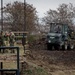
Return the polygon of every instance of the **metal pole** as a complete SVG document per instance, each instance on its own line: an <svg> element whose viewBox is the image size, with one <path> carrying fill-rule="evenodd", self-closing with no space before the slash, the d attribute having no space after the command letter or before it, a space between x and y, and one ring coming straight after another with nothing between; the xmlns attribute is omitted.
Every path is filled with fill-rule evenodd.
<svg viewBox="0 0 75 75"><path fill-rule="evenodd" d="M1 29L3 32L3 0L1 0Z"/></svg>
<svg viewBox="0 0 75 75"><path fill-rule="evenodd" d="M18 71L17 69L17 75L20 75L20 73L19 70L20 72L19 63L20 65L19 60L20 62L19 57L19 48L17 48L17 67Z"/></svg>
<svg viewBox="0 0 75 75"><path fill-rule="evenodd" d="M24 0L24 26L23 24L24 30L23 28L24 32L26 31L26 0ZM25 54L25 48L26 40L26 36L25 38L26 34L24 33L23 34L23 40L21 41L25 42L23 44L24 52Z"/></svg>
<svg viewBox="0 0 75 75"><path fill-rule="evenodd" d="M1 29L3 32L3 0L1 0ZM1 69L3 69L3 62L1 62ZM2 70L1 75L3 75L3 71Z"/></svg>
<svg viewBox="0 0 75 75"><path fill-rule="evenodd" d="M26 0L24 0L24 31L26 31Z"/></svg>
<svg viewBox="0 0 75 75"><path fill-rule="evenodd" d="M1 69L3 69L3 62L1 62ZM1 75L3 75L3 71L1 71Z"/></svg>

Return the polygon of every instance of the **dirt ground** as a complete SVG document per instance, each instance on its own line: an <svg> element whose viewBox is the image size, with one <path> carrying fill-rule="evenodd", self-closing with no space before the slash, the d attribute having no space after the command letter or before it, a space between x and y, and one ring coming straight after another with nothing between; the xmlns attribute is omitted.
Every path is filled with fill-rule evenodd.
<svg viewBox="0 0 75 75"><path fill-rule="evenodd" d="M27 66L28 70L25 70L21 73L26 72L23 74L20 75L24 75L75 75L75 51L56 51L42 50L37 49L39 50L36 49L28 50L25 51L25 55L23 50L24 49L20 48L20 55L22 55L23 53L24 58L26 58L26 60L24 59L25 63L26 61L27 63L29 65ZM31 68L29 66L32 66L35 68L31 70ZM27 65L24 66L23 67L23 68L27 67L26 66ZM26 73L27 72L27 74Z"/></svg>
<svg viewBox="0 0 75 75"><path fill-rule="evenodd" d="M75 51L55 51L41 50L31 50L29 55L26 57L28 62L29 62L34 66L38 66L42 68L46 71L47 71L48 75L75 75Z"/></svg>

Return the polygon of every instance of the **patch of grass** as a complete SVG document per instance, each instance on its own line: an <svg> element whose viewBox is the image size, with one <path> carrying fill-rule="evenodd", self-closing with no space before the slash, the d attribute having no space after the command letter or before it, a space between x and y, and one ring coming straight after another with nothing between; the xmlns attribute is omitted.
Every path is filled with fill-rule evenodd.
<svg viewBox="0 0 75 75"><path fill-rule="evenodd" d="M6 69L17 69L17 62L8 62L10 63L6 62L8 63L3 63L3 68Z"/></svg>
<svg viewBox="0 0 75 75"><path fill-rule="evenodd" d="M37 67L30 69L24 71L23 74L24 75L49 75L45 70L41 68L35 68Z"/></svg>
<svg viewBox="0 0 75 75"><path fill-rule="evenodd" d="M40 68L36 68L35 72L36 70L36 75L48 75L48 74L44 69Z"/></svg>

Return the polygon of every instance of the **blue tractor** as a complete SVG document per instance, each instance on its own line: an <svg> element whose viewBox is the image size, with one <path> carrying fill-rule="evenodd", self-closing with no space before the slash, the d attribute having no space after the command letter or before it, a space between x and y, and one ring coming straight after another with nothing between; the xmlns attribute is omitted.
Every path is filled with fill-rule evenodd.
<svg viewBox="0 0 75 75"><path fill-rule="evenodd" d="M52 49L57 50L61 50L62 49L63 50L74 49L74 38L75 40L74 35L74 31L71 30L67 24L55 23L50 23L50 30L48 34L47 35L47 41L46 39L47 49L50 50L54 50Z"/></svg>

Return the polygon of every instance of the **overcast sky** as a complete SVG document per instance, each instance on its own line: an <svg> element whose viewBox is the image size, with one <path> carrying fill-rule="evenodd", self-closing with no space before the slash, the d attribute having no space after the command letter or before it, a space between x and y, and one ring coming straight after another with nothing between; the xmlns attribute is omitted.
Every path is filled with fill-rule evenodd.
<svg viewBox="0 0 75 75"><path fill-rule="evenodd" d="M75 1L73 0L26 0L27 3L32 4L33 4L33 5L36 9L38 12L39 17L43 17L46 12L50 9L55 9L56 11L56 7L57 9L59 5L63 3L68 3L66 4L71 3L75 4ZM6 3L11 3L15 1L19 1L24 2L24 0L3 0L4 5L8 4ZM0 4L1 2L1 0L0 0Z"/></svg>

